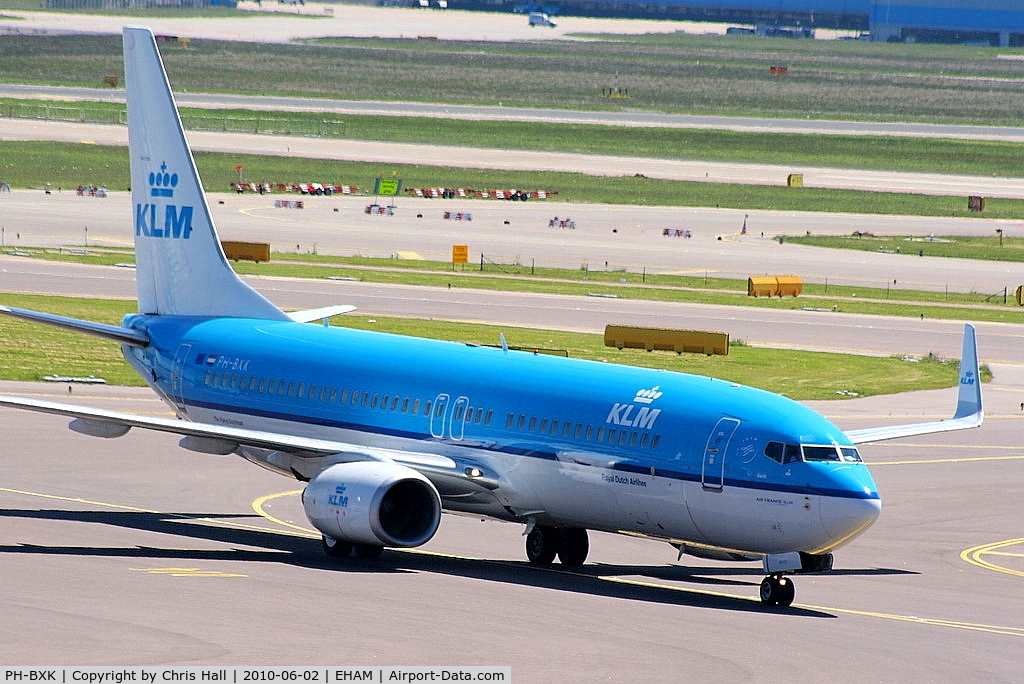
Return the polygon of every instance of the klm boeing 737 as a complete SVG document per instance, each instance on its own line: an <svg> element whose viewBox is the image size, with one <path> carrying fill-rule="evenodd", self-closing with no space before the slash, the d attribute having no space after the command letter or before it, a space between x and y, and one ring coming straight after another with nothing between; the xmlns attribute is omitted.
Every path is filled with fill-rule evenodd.
<svg viewBox="0 0 1024 684"><path fill-rule="evenodd" d="M880 514L880 497L857 443L973 427L983 422L974 328L965 325L957 408L950 420L842 432L815 411L781 396L717 379L513 351L310 324L352 309L346 305L287 314L241 281L225 260L153 35L148 29L123 29L139 311L118 327L3 306L2 313L92 335L120 344L126 359L177 414L176 420L15 397L0 397L0 405L68 416L73 431L104 438L120 437L134 427L180 434L182 447L202 453L236 455L306 484L301 502L328 555L375 557L386 547L416 547L432 539L445 510L525 524L526 552L532 564L580 567L588 556L588 529L622 533L668 542L680 553L718 560L761 560L766 575L759 592L764 604L790 606L795 594L789 574L830 570L833 551L866 530Z"/></svg>

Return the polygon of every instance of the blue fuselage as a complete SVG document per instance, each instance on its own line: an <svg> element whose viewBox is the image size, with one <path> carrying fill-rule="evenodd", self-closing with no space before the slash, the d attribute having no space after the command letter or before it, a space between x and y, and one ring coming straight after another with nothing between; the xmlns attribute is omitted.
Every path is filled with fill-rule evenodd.
<svg viewBox="0 0 1024 684"><path fill-rule="evenodd" d="M824 551L865 529L877 515L879 499L875 485L848 438L821 415L780 395L706 377L318 325L262 320L129 316L124 325L148 331L150 347L125 349L128 359L181 414L196 420L242 428L265 429L383 448L472 459L502 476L492 502L445 500L445 507L511 519L532 518L555 525L570 520L576 525L766 553L782 550ZM800 448L811 455L810 444L827 457L814 460L799 458ZM741 524L740 518L752 516L764 524Z"/></svg>

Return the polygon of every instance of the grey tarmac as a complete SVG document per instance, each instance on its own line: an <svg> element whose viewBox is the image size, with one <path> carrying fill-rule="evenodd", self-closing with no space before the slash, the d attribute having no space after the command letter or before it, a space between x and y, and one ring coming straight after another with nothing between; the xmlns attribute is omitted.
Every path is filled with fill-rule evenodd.
<svg viewBox="0 0 1024 684"><path fill-rule="evenodd" d="M521 526L446 515L437 537L416 551L387 551L379 561L329 562L303 518L295 484L234 458L204 456L180 449L168 436L134 432L118 440L99 441L67 431L59 418L4 410L0 413L9 446L2 455L0 558L5 600L0 649L9 665L170 664L511 664L514 682L662 681L707 679L764 682L829 676L829 680L1012 681L1019 673L1020 640L1024 637L1024 552L1018 503L1022 496L1019 412L992 412L981 430L863 447L883 494L883 516L871 530L837 553L836 569L829 575L796 577L797 602L790 610L764 609L755 599L761 574L757 564L718 564L676 555L669 545L614 535L593 534L590 561L581 571L537 570L525 562ZM948 410L954 390L815 405L843 427ZM167 413L147 389L74 387L73 401L123 410ZM68 400L66 386L0 382L0 391ZM1022 389L1001 387L998 379L987 395Z"/></svg>

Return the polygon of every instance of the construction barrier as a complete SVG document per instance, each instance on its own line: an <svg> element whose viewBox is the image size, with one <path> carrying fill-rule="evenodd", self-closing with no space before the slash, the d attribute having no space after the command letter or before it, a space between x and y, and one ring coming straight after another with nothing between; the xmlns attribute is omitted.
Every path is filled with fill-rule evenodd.
<svg viewBox="0 0 1024 684"><path fill-rule="evenodd" d="M366 206L364 209L364 214L377 215L385 215L390 216L394 214L395 205L383 206L375 203Z"/></svg>
<svg viewBox="0 0 1024 684"><path fill-rule="evenodd" d="M222 248L227 259L235 261L244 260L257 262L269 262L270 258L270 243L264 243L237 241L221 241Z"/></svg>
<svg viewBox="0 0 1024 684"><path fill-rule="evenodd" d="M465 198L474 197L486 199L502 199L516 201L525 201L529 199L546 199L551 196L557 194L557 191L547 190L478 190L466 188L421 187L417 188L405 188L405 192L415 197L448 199L453 198Z"/></svg>
<svg viewBox="0 0 1024 684"><path fill-rule="evenodd" d="M350 185L328 185L317 183L297 183L291 184L275 183L238 182L229 184L236 193L253 192L264 194L274 191L281 192L297 192L308 195L357 194L360 190L360 186Z"/></svg>
<svg viewBox="0 0 1024 684"><path fill-rule="evenodd" d="M720 332L656 328L619 325L606 325L604 343L608 347L644 349L648 351L655 350L696 353L727 355L729 346L729 333Z"/></svg>
<svg viewBox="0 0 1024 684"><path fill-rule="evenodd" d="M795 276L767 276L763 277L748 277L748 296L756 297L765 296L799 296L802 291L802 278Z"/></svg>
<svg viewBox="0 0 1024 684"><path fill-rule="evenodd" d="M295 208L300 209L304 208L304 202L300 200L275 200L274 205L275 208Z"/></svg>

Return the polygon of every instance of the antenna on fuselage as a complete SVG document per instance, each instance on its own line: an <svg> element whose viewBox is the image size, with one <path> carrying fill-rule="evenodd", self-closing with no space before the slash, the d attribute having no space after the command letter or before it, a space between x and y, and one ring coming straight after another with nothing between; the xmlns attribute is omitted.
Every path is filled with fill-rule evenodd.
<svg viewBox="0 0 1024 684"><path fill-rule="evenodd" d="M504 333L499 333L500 339L501 347L504 352L508 352L509 348Z"/></svg>

